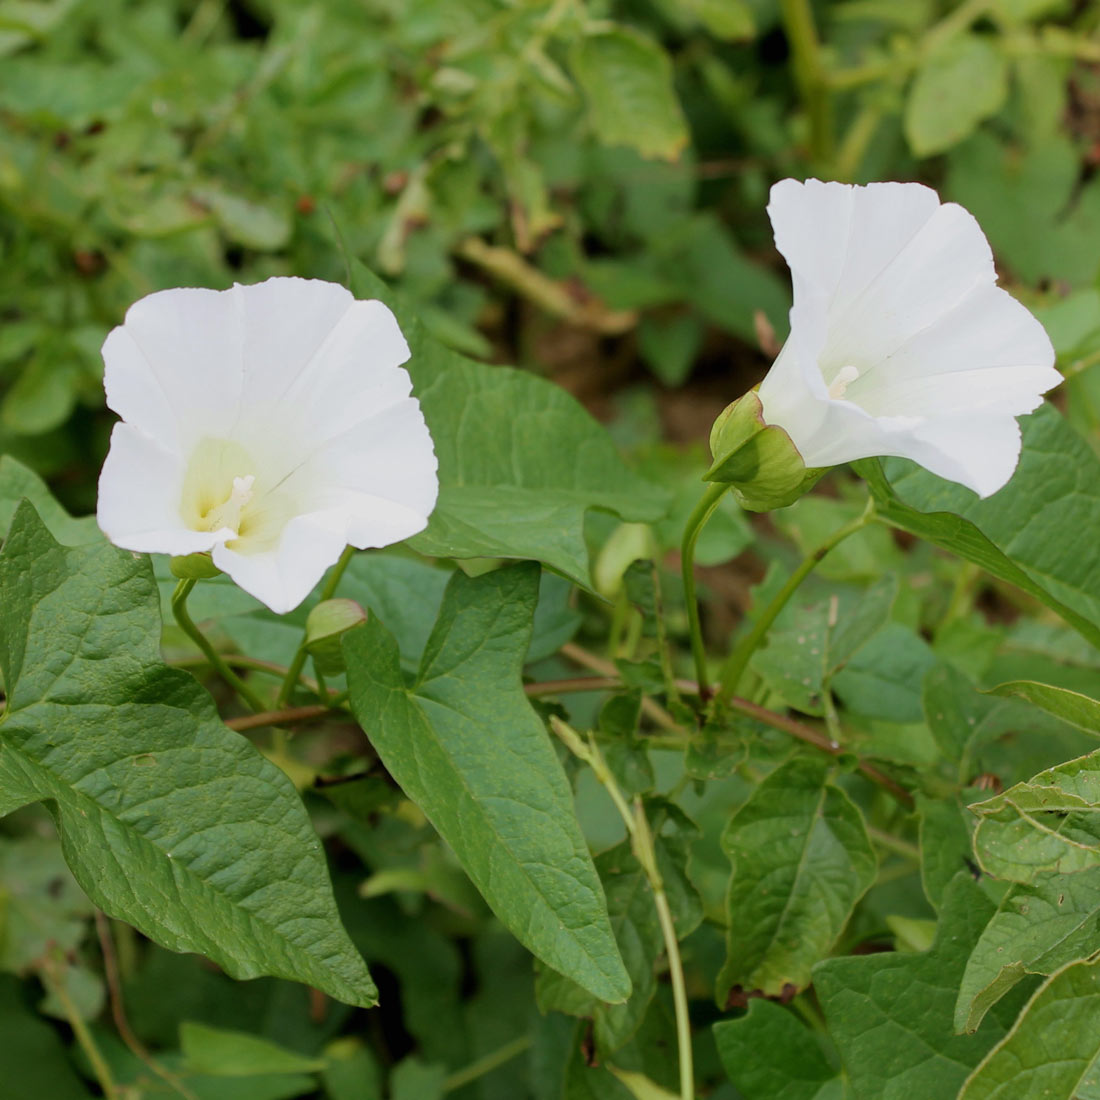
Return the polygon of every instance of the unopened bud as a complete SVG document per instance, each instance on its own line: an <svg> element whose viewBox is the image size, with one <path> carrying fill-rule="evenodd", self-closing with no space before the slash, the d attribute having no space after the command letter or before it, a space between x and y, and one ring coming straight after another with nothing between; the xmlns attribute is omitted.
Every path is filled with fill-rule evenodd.
<svg viewBox="0 0 1100 1100"><path fill-rule="evenodd" d="M334 675L344 672L345 666L341 644L342 635L366 621L367 613L357 602L342 597L321 602L312 609L307 617L305 645L321 675Z"/></svg>

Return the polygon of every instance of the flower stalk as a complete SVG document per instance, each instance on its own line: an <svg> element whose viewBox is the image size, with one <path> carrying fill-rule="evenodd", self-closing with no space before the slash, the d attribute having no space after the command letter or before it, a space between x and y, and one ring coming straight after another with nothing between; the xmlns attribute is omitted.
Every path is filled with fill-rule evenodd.
<svg viewBox="0 0 1100 1100"><path fill-rule="evenodd" d="M827 75L821 61L821 49L810 0L781 0L780 7L783 24L790 45L793 73L810 125L810 154L815 163L828 163L833 153L832 104L827 83Z"/></svg>
<svg viewBox="0 0 1100 1100"><path fill-rule="evenodd" d="M707 699L709 690L706 664L706 653L702 635L694 572L695 548L700 533L718 506L723 496L730 486L722 483L710 484L685 525L681 549L681 568L689 626L690 640L700 698Z"/></svg>
<svg viewBox="0 0 1100 1100"><path fill-rule="evenodd" d="M851 535L867 526L874 518L874 500L869 496L866 508L861 515L839 529L805 558L769 604L763 609L750 630L741 640L727 659L721 671L718 698L727 701L737 694L748 663L777 617L801 584L830 551Z"/></svg>
<svg viewBox="0 0 1100 1100"><path fill-rule="evenodd" d="M261 712L266 709L265 703L242 678L233 671L193 621L187 609L186 602L196 583L194 579L181 579L177 584L171 599L172 611L178 625L195 643L211 665L223 679L253 711Z"/></svg>

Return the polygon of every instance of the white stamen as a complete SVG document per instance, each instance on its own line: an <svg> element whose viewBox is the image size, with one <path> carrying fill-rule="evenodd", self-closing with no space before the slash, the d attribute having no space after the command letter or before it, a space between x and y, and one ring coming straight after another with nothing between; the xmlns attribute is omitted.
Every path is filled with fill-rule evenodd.
<svg viewBox="0 0 1100 1100"><path fill-rule="evenodd" d="M859 378L861 372L853 365L849 364L841 367L834 378L828 389L828 396L832 399L840 399L844 396L850 384Z"/></svg>
<svg viewBox="0 0 1100 1100"><path fill-rule="evenodd" d="M242 512L254 497L253 488L256 475L247 475L242 477L233 477L231 495L221 504L209 510L202 518L202 530L215 531L225 527L236 532L240 531Z"/></svg>
<svg viewBox="0 0 1100 1100"><path fill-rule="evenodd" d="M252 488L255 481L255 475L247 475L243 477L234 477L233 482L233 488L228 503L241 509L250 502L253 496Z"/></svg>

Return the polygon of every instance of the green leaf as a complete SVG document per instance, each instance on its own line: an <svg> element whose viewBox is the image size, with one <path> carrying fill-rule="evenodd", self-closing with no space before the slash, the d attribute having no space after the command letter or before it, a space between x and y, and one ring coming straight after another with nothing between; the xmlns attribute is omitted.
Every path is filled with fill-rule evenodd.
<svg viewBox="0 0 1100 1100"><path fill-rule="evenodd" d="M214 185L195 187L190 193L193 199L210 210L214 218L230 240L249 248L268 251L275 251L287 245L293 227L285 212L276 210L269 204L257 202Z"/></svg>
<svg viewBox="0 0 1100 1100"><path fill-rule="evenodd" d="M958 873L971 868L977 873L973 849L974 818L957 795L940 798L931 798L918 793L917 806L920 817L919 834L920 839L922 884L926 895L931 903L937 910L941 908L946 888Z"/></svg>
<svg viewBox="0 0 1100 1100"><path fill-rule="evenodd" d="M797 599L786 607L769 633L766 645L754 654L751 668L791 706L808 714L821 715L823 710L822 698L837 671L886 624L898 589L896 577L888 575L862 593L848 589L823 593L810 604Z"/></svg>
<svg viewBox="0 0 1100 1100"><path fill-rule="evenodd" d="M641 1025L656 989L655 965L662 948L662 937L653 895L643 869L631 853L629 843L625 841L598 856L595 865L605 889L611 924L633 987L631 995L624 1005L604 1005L555 971L541 970L536 985L536 996L542 1012L555 1010L572 1015L592 1017L596 1041L601 1055L605 1057L627 1043Z"/></svg>
<svg viewBox="0 0 1100 1100"><path fill-rule="evenodd" d="M551 383L518 370L473 363L428 337L400 299L361 265L354 266L356 295L380 298L395 310L413 353L408 366L439 457L440 497L426 530L409 542L419 553L440 557L496 557L540 560L581 585L591 587L583 529L585 513L590 507L616 512L625 520L654 521L664 514L667 494L626 468L609 435L568 393Z"/></svg>
<svg viewBox="0 0 1100 1100"><path fill-rule="evenodd" d="M651 314L645 314L642 319L638 329L639 350L648 365L660 381L670 387L678 387L688 378L703 342L704 332L702 324L697 317L687 314L659 318Z"/></svg>
<svg viewBox="0 0 1100 1100"><path fill-rule="evenodd" d="M1073 1100L1100 1053L1100 959L1073 963L1055 974L1033 995L1015 1026L966 1081L958 1100Z"/></svg>
<svg viewBox="0 0 1100 1100"><path fill-rule="evenodd" d="M792 1012L772 1002L754 997L749 1003L747 1013L739 1019L715 1024L713 1030L719 1054L728 1076L746 1100L842 1100L844 1088L836 1068L829 1063L816 1036L803 1025Z"/></svg>
<svg viewBox="0 0 1100 1100"><path fill-rule="evenodd" d="M746 0L686 0L686 7L710 33L721 39L733 41L753 38L755 31L755 22L752 8Z"/></svg>
<svg viewBox="0 0 1100 1100"><path fill-rule="evenodd" d="M628 145L644 156L674 160L687 145L689 138L687 126L674 89L671 61L663 48L647 36L627 27L611 26L580 37L570 53L570 66L586 97L591 122L599 140L608 145Z"/></svg>
<svg viewBox="0 0 1100 1100"><path fill-rule="evenodd" d="M946 44L930 53L922 63L910 88L904 115L905 134L911 149L919 157L941 153L971 134L982 120L996 113L1004 103L1007 95L1007 60L986 36L963 34L950 38Z"/></svg>
<svg viewBox="0 0 1100 1100"><path fill-rule="evenodd" d="M168 669L160 662L158 597L148 560L102 543L67 550L54 541L28 503L17 512L0 557L0 660L9 694L0 725L0 811L44 799L54 813L69 868L96 905L173 950L202 952L237 978L271 974L307 983L353 1005L374 1004L375 991L365 966L343 931L332 897L320 844L290 780L243 739L224 728L209 697L188 674Z"/></svg>
<svg viewBox="0 0 1100 1100"><path fill-rule="evenodd" d="M950 152L946 194L975 215L997 255L1023 284L1032 285L1054 278L1072 287L1092 285L1100 262L1092 243L1100 229L1100 189L1095 178L1082 181L1080 177L1080 154L1073 138L1060 123L1053 133L1039 138L1033 136L1025 145L982 131ZM1067 81L1064 71L1058 78L1064 92Z"/></svg>
<svg viewBox="0 0 1100 1100"><path fill-rule="evenodd" d="M834 692L847 708L861 715L897 723L919 722L922 718L921 683L927 671L936 661L928 645L914 631L900 623L891 622L858 650L833 679Z"/></svg>
<svg viewBox="0 0 1100 1100"><path fill-rule="evenodd" d="M245 1077L269 1074L317 1073L326 1066L324 1061L305 1057L276 1045L268 1040L245 1032L225 1030L191 1022L183 1022L180 1026L180 1045L185 1058L188 1071L195 1074L226 1077Z"/></svg>
<svg viewBox="0 0 1100 1100"><path fill-rule="evenodd" d="M75 519L57 502L44 482L34 472L7 454L0 457L0 540L5 536L21 500L25 498L33 504L42 521L57 540L68 545L77 545L98 540L101 536L93 516Z"/></svg>
<svg viewBox="0 0 1100 1100"><path fill-rule="evenodd" d="M991 692L981 692L953 665L939 664L929 670L923 682L923 705L926 722L945 758L958 764L958 779L964 782L972 772L971 761L982 748L1005 734L1018 734L1033 731L1043 736L1067 732L1064 719L1048 707L1047 713L1010 696L1024 693L995 689ZM1071 698L1085 699L1070 692L1063 692ZM1034 685L1043 689L1047 685Z"/></svg>
<svg viewBox="0 0 1100 1100"><path fill-rule="evenodd" d="M370 1048L358 1039L351 1036L343 1036L325 1046L324 1053L327 1065L322 1075L326 1094L329 1100L382 1100L381 1074L375 1057Z"/></svg>
<svg viewBox="0 0 1100 1100"><path fill-rule="evenodd" d="M827 781L828 765L823 759L795 758L768 776L730 819L721 842L734 867L728 890L727 959L717 982L720 1000L732 986L774 997L808 986L812 966L827 955L843 929L855 905L873 883L878 865L860 812L844 792Z"/></svg>
<svg viewBox="0 0 1100 1100"><path fill-rule="evenodd" d="M441 833L493 910L520 941L539 958L604 1001L619 1002L629 996L630 986L609 922L605 898L574 813L571 790L547 734L522 692L520 674L531 631L540 571L531 564L520 564L471 578L457 572L448 585L439 616L412 684L405 684L396 643L382 624L373 619L344 638L351 705L389 772Z"/></svg>
<svg viewBox="0 0 1100 1100"><path fill-rule="evenodd" d="M80 1080L56 1031L26 1008L18 981L9 975L0 975L0 1080L10 1083L17 1082L26 1095L51 1100L90 1100L90 1094Z"/></svg>
<svg viewBox="0 0 1100 1100"><path fill-rule="evenodd" d="M1030 885L1016 885L1005 895L983 932L968 961L959 990L955 1011L955 1030L974 1031L990 1007L1026 974L1052 975L1061 966L1092 956L1099 947L1096 928L1100 917L1100 866L1074 875L1040 873Z"/></svg>
<svg viewBox="0 0 1100 1100"><path fill-rule="evenodd" d="M992 798L969 807L979 819L975 835L975 846L980 864L992 875L1018 882L1029 882L1040 871L1080 872L1100 864L1100 750L1048 769Z"/></svg>
<svg viewBox="0 0 1100 1100"><path fill-rule="evenodd" d="M1082 730L1100 736L1100 702L1082 694L1042 683L1031 681L1011 681L997 686L989 690L989 694L1000 696L1018 696Z"/></svg>
<svg viewBox="0 0 1100 1100"><path fill-rule="evenodd" d="M854 1100L898 1100L910 1097L953 1098L968 1073L1003 1034L1020 1006L1010 998L996 1007L975 1035L955 1036L952 1023L956 992L967 959L994 907L978 886L965 875L956 876L945 894L940 925L934 946L925 954L891 953L827 960L814 969L814 982L831 1036L840 1051Z"/></svg>
<svg viewBox="0 0 1100 1100"><path fill-rule="evenodd" d="M1072 538L1070 533L1100 530L1100 458L1048 403L1022 420L1023 450L1017 472L1005 488L983 501L968 489L943 480L902 459L887 459L884 474L877 461L861 462L856 468L870 482L881 518L977 564L994 576L1013 584L1045 603L1094 644L1100 647L1100 540Z"/></svg>
<svg viewBox="0 0 1100 1100"><path fill-rule="evenodd" d="M43 958L51 946L70 953L84 940L87 918L92 915L92 907L69 873L58 842L52 838L27 835L19 839L0 839L0 968L20 974Z"/></svg>
<svg viewBox="0 0 1100 1100"><path fill-rule="evenodd" d="M444 1084L447 1072L443 1066L432 1064L426 1064L414 1057L408 1057L397 1065L392 1074L390 1083L392 1100L440 1100L444 1095Z"/></svg>

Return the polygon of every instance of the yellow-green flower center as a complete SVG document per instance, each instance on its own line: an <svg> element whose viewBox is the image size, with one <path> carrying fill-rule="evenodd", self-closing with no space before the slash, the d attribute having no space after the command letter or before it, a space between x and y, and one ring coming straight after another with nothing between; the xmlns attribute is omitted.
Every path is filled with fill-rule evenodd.
<svg viewBox="0 0 1100 1100"><path fill-rule="evenodd" d="M183 485L181 512L183 519L192 530L211 532L227 528L239 536L246 535L260 494L256 485L255 462L240 444L227 440L204 438L196 447L189 462Z"/></svg>

